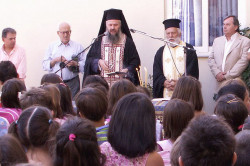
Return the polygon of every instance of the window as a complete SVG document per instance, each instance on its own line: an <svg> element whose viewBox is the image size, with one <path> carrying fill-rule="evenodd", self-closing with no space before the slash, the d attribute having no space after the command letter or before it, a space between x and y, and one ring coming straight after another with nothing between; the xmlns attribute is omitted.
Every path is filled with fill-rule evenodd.
<svg viewBox="0 0 250 166"><path fill-rule="evenodd" d="M182 31L182 40L195 46L198 52L208 52L209 46L212 46L213 40L217 37L223 35L222 26L223 28L223 20L226 16L231 15L238 15L238 0L165 0L165 19L172 18L177 18L182 21L180 27Z"/></svg>

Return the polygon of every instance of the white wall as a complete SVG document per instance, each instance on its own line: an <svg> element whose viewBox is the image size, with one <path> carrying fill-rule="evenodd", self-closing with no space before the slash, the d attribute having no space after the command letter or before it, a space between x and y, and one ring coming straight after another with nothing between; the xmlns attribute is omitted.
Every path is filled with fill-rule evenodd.
<svg viewBox="0 0 250 166"><path fill-rule="evenodd" d="M28 70L26 80L25 80L27 87L38 86L41 78L46 72L42 70L42 61L45 52L49 44L50 43L58 39L56 32L58 28L58 24L63 21L66 21L71 24L72 34L71 39L80 43L85 47L89 45L93 38L97 36L100 26L104 10L115 8L122 9L128 24L130 28L140 30L156 36L163 37L164 32L162 22L164 18L164 0L138 0L136 1L130 0L62 0L11 0L0 0L0 30L7 27L13 27L17 32L17 44L25 48L27 56L27 65ZM146 66L151 74L152 72L153 57L156 51L163 43L138 34L132 34L142 62L142 66Z"/></svg>
<svg viewBox="0 0 250 166"><path fill-rule="evenodd" d="M164 37L164 30L162 22L164 19L164 12L165 8L164 4L164 0L80 0L9 0L0 0L0 30L7 27L14 27L17 31L17 43L26 49L28 65L28 70L26 82L27 87L38 86L40 83L41 76L45 73L42 69L42 60L48 44L58 39L56 32L60 22L65 21L69 22L71 24L72 32L71 39L80 43L85 47L89 45L92 39L97 36L104 10L112 8L122 9L130 28L140 30L157 37ZM139 34L132 34L138 51L141 58L142 66L146 66L150 74L152 74L153 59L157 49L164 43ZM212 99L215 87L214 82L214 78L211 73L207 64L207 58L199 58L200 78L204 102L204 109L206 112L213 113L214 103ZM239 0L239 19L243 26L250 26L250 20L245 18L250 18L250 12L247 12L250 6L250 0Z"/></svg>

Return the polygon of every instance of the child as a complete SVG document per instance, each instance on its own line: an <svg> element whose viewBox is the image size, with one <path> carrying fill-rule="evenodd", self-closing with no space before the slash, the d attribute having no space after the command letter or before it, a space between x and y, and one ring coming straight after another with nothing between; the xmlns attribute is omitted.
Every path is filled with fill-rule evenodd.
<svg viewBox="0 0 250 166"><path fill-rule="evenodd" d="M54 166L80 166L84 165L88 166L102 166L105 162L105 157L100 151L98 146L95 128L92 126L88 120L79 118L80 117L75 117L68 120L62 125L57 134L56 139L56 148L55 155Z"/></svg>
<svg viewBox="0 0 250 166"><path fill-rule="evenodd" d="M163 161L159 154L155 151L156 145L156 140L155 113L154 108L152 103L147 96L141 93L132 93L126 95L119 100L117 104L114 108L114 112L111 119L109 127L108 136L108 142L104 142L100 147L102 152L106 155L107 159L105 165L130 165L163 166Z"/></svg>
<svg viewBox="0 0 250 166"><path fill-rule="evenodd" d="M165 165L170 165L170 154L172 147L172 146L177 138L181 135L182 131L186 128L189 122L194 116L194 110L191 105L190 105L184 101L179 99L173 99L168 102L164 109L163 125L164 131L164 135L166 139L167 140L159 141L157 142L161 151L162 152L158 152L162 157L164 161Z"/></svg>
<svg viewBox="0 0 250 166"><path fill-rule="evenodd" d="M101 91L99 89L93 88L83 88L77 95L76 97L76 101L77 111L80 117L85 118L91 121L96 128L97 135L98 139L98 143L99 145L107 141L107 139L108 125L105 125L105 117L107 110L107 105L108 103L106 95Z"/></svg>
<svg viewBox="0 0 250 166"><path fill-rule="evenodd" d="M172 95L171 99L175 99L176 98L181 99L185 101L191 103L194 108L195 112L195 116L201 115L205 113L206 112L202 111L203 105L203 99L201 91L201 85L199 81L195 78L191 76L183 76L178 80Z"/></svg>
<svg viewBox="0 0 250 166"><path fill-rule="evenodd" d="M237 156L235 152L235 141L234 134L231 128L224 122L220 118L213 116L206 115L202 115L195 118L191 121L187 128L182 134L180 140L180 155L179 162L180 166L188 166L192 165L197 166L231 166L235 164Z"/></svg>
<svg viewBox="0 0 250 166"><path fill-rule="evenodd" d="M51 112L47 108L39 106L34 106L28 108L24 110L20 116L19 120L11 125L9 132L16 136L25 147L27 150L26 154L29 160L29 163L40 164L48 166L52 166L52 155L54 150L53 148L55 144L55 137L56 133L59 128L59 124L55 121L52 118Z"/></svg>
<svg viewBox="0 0 250 166"><path fill-rule="evenodd" d="M228 94L223 96L222 96L219 98L215 107L214 113L218 116L223 118L232 128L236 135L243 127L244 122L248 115L248 111L242 100L234 95L230 94Z"/></svg>
<svg viewBox="0 0 250 166"><path fill-rule="evenodd" d="M23 148L17 139L11 135L8 135L7 133L7 135L0 137L0 165L3 166L9 166L14 165L20 163L28 163L28 159Z"/></svg>
<svg viewBox="0 0 250 166"><path fill-rule="evenodd" d="M1 99L2 107L4 108L0 108L0 117L5 118L8 122L10 124L18 119L22 111L21 108L19 99L19 95L21 92L26 90L26 88L23 81L20 80L16 78L12 78L14 79L7 80L4 84L2 88L2 94Z"/></svg>

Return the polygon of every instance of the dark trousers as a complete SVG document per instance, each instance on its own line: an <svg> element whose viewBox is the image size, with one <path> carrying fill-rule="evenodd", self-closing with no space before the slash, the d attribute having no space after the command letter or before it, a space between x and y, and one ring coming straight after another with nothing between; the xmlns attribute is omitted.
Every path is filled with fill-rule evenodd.
<svg viewBox="0 0 250 166"><path fill-rule="evenodd" d="M75 96L80 90L80 82L79 75L69 80L64 81L65 84L67 84L71 91L72 98L73 100Z"/></svg>

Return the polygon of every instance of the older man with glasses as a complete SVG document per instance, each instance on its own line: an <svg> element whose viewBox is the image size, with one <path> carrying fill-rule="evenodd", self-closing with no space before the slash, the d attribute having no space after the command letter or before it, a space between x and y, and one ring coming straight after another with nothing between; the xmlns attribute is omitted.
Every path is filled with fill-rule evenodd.
<svg viewBox="0 0 250 166"><path fill-rule="evenodd" d="M83 72L84 68L85 60L85 56L83 52L82 54L83 49L82 45L71 40L70 39L71 33L71 29L69 24L64 22L59 25L59 30L57 31L58 37L59 35L60 40L50 44L43 61L43 69L50 72L50 73L54 73L58 74L69 87L71 91L72 95L72 98L78 93L80 89L80 85L79 72Z"/></svg>

